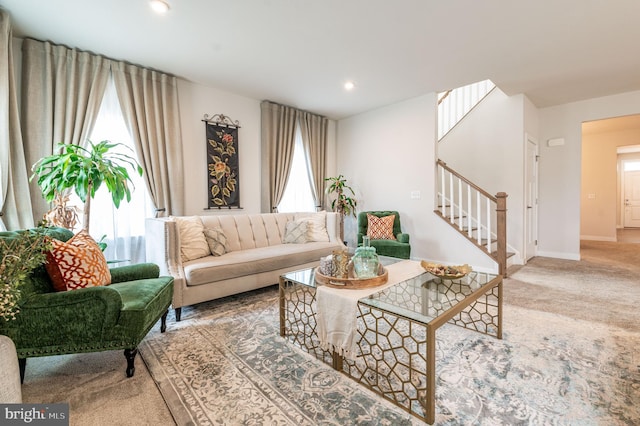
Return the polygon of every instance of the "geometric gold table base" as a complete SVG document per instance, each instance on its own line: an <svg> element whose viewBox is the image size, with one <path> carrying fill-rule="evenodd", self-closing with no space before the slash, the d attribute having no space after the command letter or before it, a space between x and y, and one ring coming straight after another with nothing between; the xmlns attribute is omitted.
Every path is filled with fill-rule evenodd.
<svg viewBox="0 0 640 426"><path fill-rule="evenodd" d="M502 339L502 276L497 276L484 286L457 280L442 280L435 277L428 285L437 287L437 292L429 292L426 287L399 284L393 287L393 295L398 305L409 307L406 313L391 312L371 304L365 298L358 302L357 328L359 353L354 361L342 357L321 348L316 329L315 288L286 278L280 278L280 334L292 343L330 365L406 411L430 424L435 421L435 362L436 330L446 322ZM435 319L427 323L413 317L412 312L421 312Z"/></svg>

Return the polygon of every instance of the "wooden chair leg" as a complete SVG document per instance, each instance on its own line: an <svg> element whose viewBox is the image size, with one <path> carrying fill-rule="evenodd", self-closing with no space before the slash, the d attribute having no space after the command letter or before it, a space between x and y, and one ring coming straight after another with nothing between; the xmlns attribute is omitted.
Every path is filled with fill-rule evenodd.
<svg viewBox="0 0 640 426"><path fill-rule="evenodd" d="M134 361L138 351L137 347L132 349L125 349L124 352L125 357L127 361L127 365L126 374L127 377L132 377L134 374L135 370Z"/></svg>
<svg viewBox="0 0 640 426"><path fill-rule="evenodd" d="M26 363L27 359L25 358L20 358L18 359L20 375L21 385L24 381L26 369Z"/></svg>
<svg viewBox="0 0 640 426"><path fill-rule="evenodd" d="M167 309L161 318L161 333L163 333L166 331L167 321L166 321L168 313L168 309Z"/></svg>
<svg viewBox="0 0 640 426"><path fill-rule="evenodd" d="M181 307L177 308L175 308L175 313L176 321L180 321L181 319Z"/></svg>

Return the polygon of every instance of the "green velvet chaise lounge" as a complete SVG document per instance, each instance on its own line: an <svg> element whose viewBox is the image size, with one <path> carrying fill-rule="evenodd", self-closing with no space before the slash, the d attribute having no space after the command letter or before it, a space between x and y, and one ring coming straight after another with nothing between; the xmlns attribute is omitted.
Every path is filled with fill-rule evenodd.
<svg viewBox="0 0 640 426"><path fill-rule="evenodd" d="M91 287L67 291L55 292L45 266L38 267L25 282L21 288L20 311L14 320L6 321L0 319L0 333L9 336L15 344L19 360L21 380L24 380L26 358L33 357L123 349L127 361L126 376L132 377L135 370L134 363L138 345L161 317L161 332L166 331L166 318L173 294L173 277L159 277L159 268L154 263L141 264L111 268L111 284L107 286ZM62 228L49 228L47 232L53 237L66 242L73 236L72 232ZM0 238L15 238L20 231L0 232Z"/></svg>

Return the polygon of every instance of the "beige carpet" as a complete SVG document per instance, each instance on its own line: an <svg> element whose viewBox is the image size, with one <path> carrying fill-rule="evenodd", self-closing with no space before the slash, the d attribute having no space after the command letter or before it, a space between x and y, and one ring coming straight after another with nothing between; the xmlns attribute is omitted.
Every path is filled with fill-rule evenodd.
<svg viewBox="0 0 640 426"><path fill-rule="evenodd" d="M640 245L591 242L583 242L581 262L534 257L527 266L512 268L504 287L505 313L515 314L523 309L539 312L540 330L554 326L545 321L551 313L568 317L568 324L583 324L587 326L576 328L584 333L576 337L575 342L588 342L597 335L599 340L609 345L611 340L602 335L607 326L617 329L616 334L630 336L634 346L640 342L640 308ZM124 376L125 360L120 350L112 352L29 359L27 367L27 376L23 388L24 402L70 402L71 425L169 425L175 423L162 397L141 358L136 359L137 372L131 380ZM628 365L640 365L638 355L640 348L627 348ZM514 324L512 330L506 329L505 333L527 332ZM184 310L183 315L198 314L199 307ZM461 358L463 362L472 351ZM639 374L634 369L629 374ZM507 324L515 320L511 317ZM445 406L440 404L440 412ZM570 352L574 349L564 348Z"/></svg>
<svg viewBox="0 0 640 426"><path fill-rule="evenodd" d="M577 319L598 322L633 331L640 331L640 244L583 241L581 245L581 261L573 261L545 258L533 258L526 266L513 268L510 272L504 290L505 303L530 309L561 314Z"/></svg>
<svg viewBox="0 0 640 426"><path fill-rule="evenodd" d="M138 355L136 362L136 372L132 378L127 378L125 374L126 361L122 350L95 353L34 358L28 359L25 380L23 386L23 401L29 403L50 403L65 402L70 404L70 425L84 426L89 425L136 425L145 426L174 425L175 423L155 383L151 377L142 358Z"/></svg>

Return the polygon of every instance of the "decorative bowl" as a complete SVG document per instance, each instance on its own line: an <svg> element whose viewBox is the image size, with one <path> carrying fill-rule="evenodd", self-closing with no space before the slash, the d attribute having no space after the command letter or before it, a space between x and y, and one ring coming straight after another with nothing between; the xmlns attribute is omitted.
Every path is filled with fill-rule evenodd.
<svg viewBox="0 0 640 426"><path fill-rule="evenodd" d="M435 276L450 279L462 278L472 271L472 268L468 264L462 265L453 266L427 262L423 260L420 265L428 272Z"/></svg>

